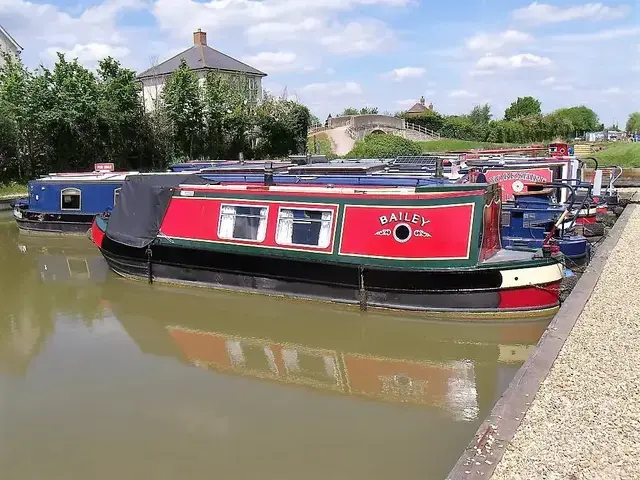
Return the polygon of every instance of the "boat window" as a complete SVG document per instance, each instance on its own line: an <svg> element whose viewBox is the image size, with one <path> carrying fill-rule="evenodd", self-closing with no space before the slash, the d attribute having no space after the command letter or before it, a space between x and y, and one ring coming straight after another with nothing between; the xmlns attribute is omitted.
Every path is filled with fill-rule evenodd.
<svg viewBox="0 0 640 480"><path fill-rule="evenodd" d="M67 263L71 279L72 278L84 278L82 279L90 278L90 273L87 261L85 258L76 258L72 257L67 259Z"/></svg>
<svg viewBox="0 0 640 480"><path fill-rule="evenodd" d="M81 210L81 191L76 188L66 188L61 191L61 210Z"/></svg>
<svg viewBox="0 0 640 480"><path fill-rule="evenodd" d="M117 201L120 195L121 189L122 188L118 188L114 190L114 200L113 204L115 208L115 206Z"/></svg>
<svg viewBox="0 0 640 480"><path fill-rule="evenodd" d="M328 247L330 243L333 211L328 210L280 209L276 234L276 243L283 245L289 245L312 246L323 248Z"/></svg>
<svg viewBox="0 0 640 480"><path fill-rule="evenodd" d="M218 236L222 239L231 239L248 240L260 242L264 241L266 234L268 207L255 206L222 205L218 230Z"/></svg>

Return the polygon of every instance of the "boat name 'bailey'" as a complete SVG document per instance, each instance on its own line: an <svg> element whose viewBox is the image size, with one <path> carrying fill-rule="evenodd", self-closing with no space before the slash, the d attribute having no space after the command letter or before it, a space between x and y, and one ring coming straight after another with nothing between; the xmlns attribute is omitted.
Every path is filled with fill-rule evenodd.
<svg viewBox="0 0 640 480"><path fill-rule="evenodd" d="M398 222L402 221L422 226L423 226L430 222L423 216L416 213L412 214L408 212L399 212L395 213L392 213L388 216L384 215L380 216L379 219L381 225L386 225L387 223Z"/></svg>

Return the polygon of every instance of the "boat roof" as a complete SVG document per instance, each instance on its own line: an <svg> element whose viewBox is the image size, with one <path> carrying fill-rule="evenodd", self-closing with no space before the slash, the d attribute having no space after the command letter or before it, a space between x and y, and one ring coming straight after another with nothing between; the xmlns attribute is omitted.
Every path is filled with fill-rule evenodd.
<svg viewBox="0 0 640 480"><path fill-rule="evenodd" d="M124 181L128 175L139 174L137 171L130 171L128 172L80 172L58 173L52 173L42 176L34 181L53 182L84 182L107 181Z"/></svg>
<svg viewBox="0 0 640 480"><path fill-rule="evenodd" d="M406 187L335 187L327 185L267 185L245 184L196 184L182 183L177 186L177 190L186 192L179 195L187 197L186 191L223 192L287 193L292 194L321 194L353 196L361 197L366 195L385 196L457 196L465 196L483 194L489 187L487 183L465 184L449 184L434 186Z"/></svg>

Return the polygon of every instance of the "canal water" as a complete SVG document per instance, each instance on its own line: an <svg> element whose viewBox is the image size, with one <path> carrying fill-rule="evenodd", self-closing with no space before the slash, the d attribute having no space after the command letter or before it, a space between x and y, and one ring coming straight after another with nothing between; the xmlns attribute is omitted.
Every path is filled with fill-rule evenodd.
<svg viewBox="0 0 640 480"><path fill-rule="evenodd" d="M2 480L135 479L210 479L216 477L276 479L443 479L547 326L548 321L489 324L426 320L400 314L361 312L349 308L259 296L154 285L122 279L109 272L98 251L87 238L51 238L20 235L10 216L3 213L0 217L0 467Z"/></svg>

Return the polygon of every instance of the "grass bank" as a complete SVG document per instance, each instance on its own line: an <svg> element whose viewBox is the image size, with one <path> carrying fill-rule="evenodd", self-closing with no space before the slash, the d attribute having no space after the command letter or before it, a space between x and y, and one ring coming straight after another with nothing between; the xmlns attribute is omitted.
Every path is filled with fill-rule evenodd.
<svg viewBox="0 0 640 480"><path fill-rule="evenodd" d="M620 142L618 143L611 143L607 144L605 149L597 152L593 152L590 156L594 157L598 160L599 166L619 166L625 168L636 168L640 167L640 142Z"/></svg>
<svg viewBox="0 0 640 480"><path fill-rule="evenodd" d="M452 139L443 139L439 140L419 142L423 152L442 152L456 150L505 148L514 147L519 145L504 143L495 143L471 141Z"/></svg>
<svg viewBox="0 0 640 480"><path fill-rule="evenodd" d="M320 132L308 138L308 143L307 147L309 152L316 153L315 148L317 144L317 153L329 157L335 157L331 140L327 134L323 132ZM314 142L314 137L315 139L315 145Z"/></svg>
<svg viewBox="0 0 640 480"><path fill-rule="evenodd" d="M14 183L13 182L8 184L0 184L0 198L5 197L20 195L27 195L27 187L26 185Z"/></svg>

